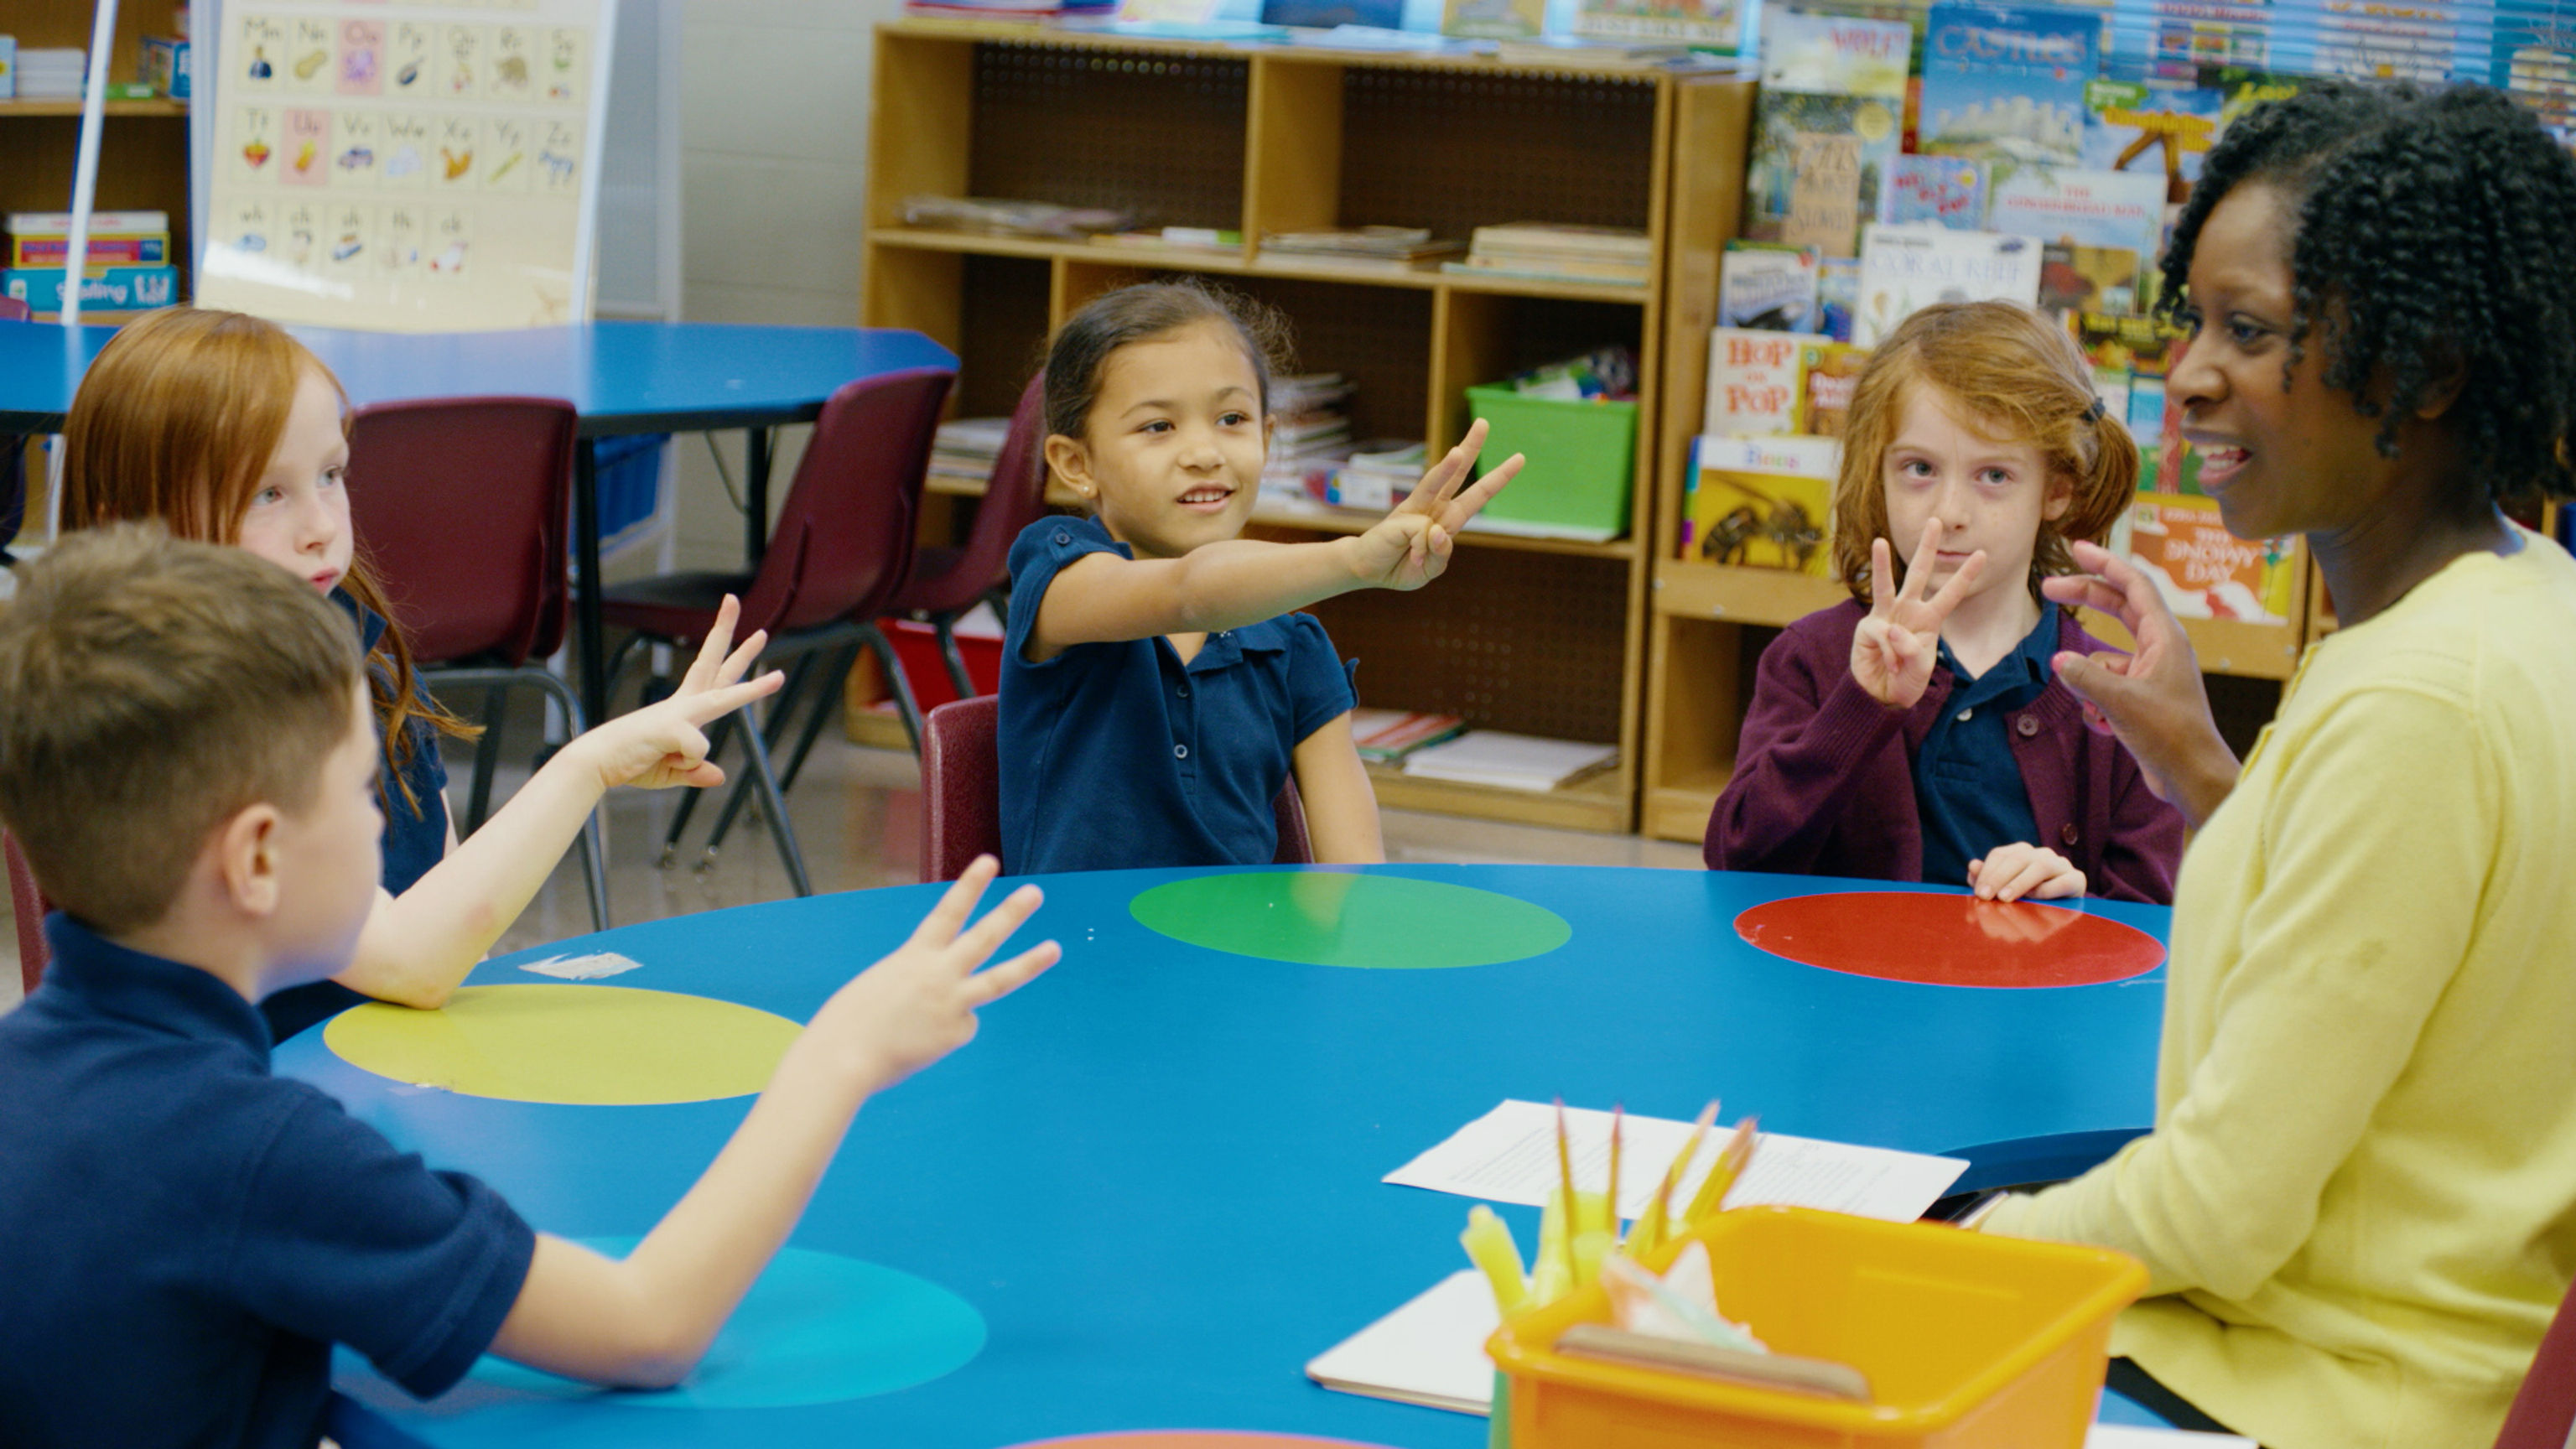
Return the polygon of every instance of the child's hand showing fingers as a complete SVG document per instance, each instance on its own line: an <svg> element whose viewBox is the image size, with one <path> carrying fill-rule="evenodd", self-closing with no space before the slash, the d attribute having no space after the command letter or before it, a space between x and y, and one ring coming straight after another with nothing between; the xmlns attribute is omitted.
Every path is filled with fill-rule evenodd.
<svg viewBox="0 0 2576 1449"><path fill-rule="evenodd" d="M1937 519L1928 521L1901 588L1892 585L1892 553L1886 539L1873 540L1871 610L1855 629L1852 656L1852 675L1867 693L1891 709L1910 709L1924 694L1937 656L1942 625L1972 587L1986 564L1982 549L1970 556L1938 592L1930 592L1929 583L1937 562L1942 526Z"/></svg>
<svg viewBox="0 0 2576 1449"><path fill-rule="evenodd" d="M946 892L904 945L872 965L833 995L808 1027L840 1048L872 1092L894 1085L970 1041L977 1031L977 1009L1012 992L1054 964L1062 953L1054 941L1045 941L989 969L978 970L1042 903L1042 892L1033 884L1020 887L977 921L969 918L1000 867L992 856L979 857Z"/></svg>
<svg viewBox="0 0 2576 1449"><path fill-rule="evenodd" d="M1966 879L1979 899L2009 902L2024 899L2059 899L2083 895L2087 877L2066 858L2049 848L2015 841L1996 848L1981 860L1969 862Z"/></svg>
<svg viewBox="0 0 2576 1449"><path fill-rule="evenodd" d="M766 646L765 632L756 632L736 649L730 640L739 615L739 602L728 594L692 666L671 697L603 723L566 746L597 770L603 790L620 785L659 789L677 785L710 786L724 783L724 771L706 759L709 745L703 728L725 715L780 688L784 676L775 671L745 682L742 677Z"/></svg>
<svg viewBox="0 0 2576 1449"><path fill-rule="evenodd" d="M1355 540L1355 572L1370 586L1407 590L1418 589L1445 571L1458 532L1522 469L1523 455L1515 454L1468 486L1461 488L1481 450L1488 426L1479 418L1464 438L1427 472L1406 499L1375 526Z"/></svg>

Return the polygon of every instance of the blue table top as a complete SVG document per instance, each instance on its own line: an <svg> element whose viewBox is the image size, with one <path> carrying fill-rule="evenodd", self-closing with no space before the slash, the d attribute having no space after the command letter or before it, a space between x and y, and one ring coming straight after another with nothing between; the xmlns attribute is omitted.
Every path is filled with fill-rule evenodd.
<svg viewBox="0 0 2576 1449"><path fill-rule="evenodd" d="M1076 1433L1157 1428L1249 1429L1331 1436L1408 1449L1466 1449L1484 1444L1483 1420L1331 1393L1304 1380L1303 1363L1457 1268L1467 1200L1379 1183L1379 1178L1509 1097L1688 1119L1711 1096L1781 1132L1932 1152L2037 1136L2143 1127L2150 1118L2164 967L2119 984L2002 991L1898 983L1801 966L1743 944L1730 923L1745 908L1784 896L1900 887L1778 876L1543 866L1383 866L1374 872L1493 890L1556 912L1573 932L1557 951L1511 964L1444 970L1343 970L1230 956L1151 933L1129 913L1137 894L1190 872L1138 871L1043 878L1049 899L1025 933L1064 943L1056 970L986 1012L982 1035L962 1052L866 1105L791 1243L895 1267L963 1294L990 1329L982 1354L947 1377L878 1398L751 1411L651 1409L606 1394L576 1403L460 1410L449 1399L396 1417L432 1445L717 1445L822 1442L978 1449ZM676 1106L578 1107L477 1099L385 1081L338 1060L313 1031L282 1046L277 1069L325 1088L402 1145L495 1183L539 1229L581 1238L641 1235L685 1191L748 1109L750 1098ZM846 977L902 940L936 889L908 887L787 901L635 925L544 951L614 950L644 964L604 984L703 994L806 1020ZM2164 937L2168 911L2093 901L2087 910ZM469 983L537 982L517 956L485 963ZM1534 1240L1535 1211L1504 1207L1523 1244Z"/></svg>
<svg viewBox="0 0 2576 1449"><path fill-rule="evenodd" d="M851 380L900 368L956 365L954 354L919 334L900 330L698 323L599 322L504 332L429 334L361 332L301 327L290 329L335 371L354 404L444 396L523 395L566 398L581 414L584 435L756 426L811 419L832 391ZM115 328L0 322L0 432L42 432L58 427L83 373Z"/></svg>

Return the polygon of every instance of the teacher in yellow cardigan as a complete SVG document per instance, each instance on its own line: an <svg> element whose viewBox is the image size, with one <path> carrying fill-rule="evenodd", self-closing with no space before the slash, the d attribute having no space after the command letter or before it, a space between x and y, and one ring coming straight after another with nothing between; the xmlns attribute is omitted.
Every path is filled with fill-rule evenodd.
<svg viewBox="0 0 2576 1449"><path fill-rule="evenodd" d="M2167 306L2192 334L2167 382L2209 493L2238 538L2305 537L2342 625L2303 659L2273 721L2241 764L2218 737L2189 644L2141 574L2100 550L2077 550L2091 576L2050 581L2051 596L2118 614L2141 642L2132 657L2058 655L2054 666L2199 829L2178 877L2154 1130L2081 1179L1993 1206L1981 1230L2114 1246L2147 1264L2151 1286L2115 1329L2112 1383L2182 1427L2231 1429L2274 1449L2488 1449L2576 1266L2576 560L2502 511L2517 498L2576 493L2576 161L2498 91L2329 82L2246 113L2211 151L2163 262Z"/></svg>

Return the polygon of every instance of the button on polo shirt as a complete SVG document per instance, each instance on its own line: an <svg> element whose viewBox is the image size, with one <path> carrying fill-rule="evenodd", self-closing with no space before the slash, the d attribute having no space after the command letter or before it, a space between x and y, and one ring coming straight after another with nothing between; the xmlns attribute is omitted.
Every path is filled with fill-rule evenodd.
<svg viewBox="0 0 2576 1449"><path fill-rule="evenodd" d="M1354 705L1351 685L1319 621L1298 613L1212 634L1185 664L1164 638L1074 645L1041 664L1026 659L1026 647L1047 588L1062 569L1091 552L1133 556L1094 519L1044 519L1025 530L1011 552L1013 590L1002 672L998 738L1002 862L1012 874L1127 867L1267 864L1278 849L1272 801L1290 774L1295 744Z"/></svg>
<svg viewBox="0 0 2576 1449"><path fill-rule="evenodd" d="M53 959L41 987L0 1023L0 1445L23 1449L213 1445L311 1449L329 1396L330 1344L345 1342L410 1391L426 1398L454 1384L489 1345L523 1285L535 1243L531 1229L489 1188L465 1174L433 1173L311 1086L270 1076L268 1033L257 1010L207 972L119 947L56 913L45 922Z"/></svg>
<svg viewBox="0 0 2576 1449"><path fill-rule="evenodd" d="M1914 774L1923 845L1922 881L1965 886L1967 865L2001 845L2017 841L2041 844L2027 788L2011 749L2007 730L2035 734L2039 723L2030 716L2013 714L2035 702L2051 680L2049 660L2059 640L2059 607L2051 600L2042 603L2040 621L2013 651L1979 676L1968 676L1945 640L1939 647L1938 664L1952 673L1952 690L1917 752Z"/></svg>

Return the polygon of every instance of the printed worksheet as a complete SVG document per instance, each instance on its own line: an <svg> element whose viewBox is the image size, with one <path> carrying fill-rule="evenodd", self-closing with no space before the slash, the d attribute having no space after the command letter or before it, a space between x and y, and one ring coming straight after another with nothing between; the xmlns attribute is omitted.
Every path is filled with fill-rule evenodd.
<svg viewBox="0 0 2576 1449"><path fill-rule="evenodd" d="M1900 1222L1913 1221L1942 1196L1969 1164L1962 1160L1763 1132L1748 1169L1723 1200L1726 1207L1787 1204ZM1497 1202L1542 1206L1560 1179L1555 1107L1509 1099L1381 1180ZM1671 1161L1688 1145L1692 1123L1632 1116L1622 1118L1618 1212L1624 1220L1642 1216ZM1565 1112L1570 1157L1579 1189L1598 1191L1608 1183L1612 1112L1567 1107ZM1681 1176L1670 1209L1684 1209L1722 1150L1732 1129L1713 1128Z"/></svg>
<svg viewBox="0 0 2576 1449"><path fill-rule="evenodd" d="M198 78L216 121L216 158L197 300L293 323L414 331L488 330L579 321L589 316L597 181L592 160L607 93L606 67L615 0L486 0L424 4L362 0L251 0L227 19L220 74Z"/></svg>

